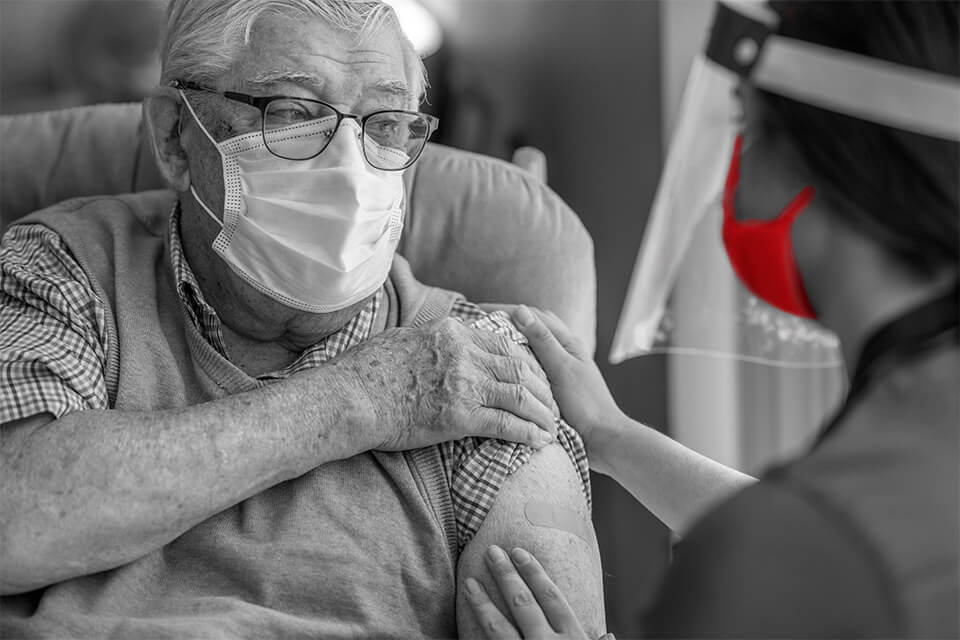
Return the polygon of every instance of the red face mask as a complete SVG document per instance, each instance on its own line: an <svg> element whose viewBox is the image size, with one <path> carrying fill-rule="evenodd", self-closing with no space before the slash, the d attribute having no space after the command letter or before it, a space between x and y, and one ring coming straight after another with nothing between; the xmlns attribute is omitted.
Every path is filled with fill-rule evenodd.
<svg viewBox="0 0 960 640"><path fill-rule="evenodd" d="M738 221L735 214L735 198L740 176L740 157L743 139L742 135L737 138L724 192L724 219L722 235L728 257L737 276L754 295L777 308L795 315L808 318L816 317L805 290L792 247L791 228L796 218L813 199L816 190L811 186L805 187L775 219Z"/></svg>

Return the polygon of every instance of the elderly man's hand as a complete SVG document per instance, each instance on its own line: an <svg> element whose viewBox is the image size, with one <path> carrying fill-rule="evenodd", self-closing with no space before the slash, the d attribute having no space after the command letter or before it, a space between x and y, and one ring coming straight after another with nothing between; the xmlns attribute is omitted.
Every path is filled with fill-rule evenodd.
<svg viewBox="0 0 960 640"><path fill-rule="evenodd" d="M402 328L388 330L347 351L330 363L352 372L369 401L375 450L406 450L470 436L492 437L524 443L539 448L551 442L556 432L555 404L544 373L530 352L504 336L468 327L450 317L418 328Z"/></svg>

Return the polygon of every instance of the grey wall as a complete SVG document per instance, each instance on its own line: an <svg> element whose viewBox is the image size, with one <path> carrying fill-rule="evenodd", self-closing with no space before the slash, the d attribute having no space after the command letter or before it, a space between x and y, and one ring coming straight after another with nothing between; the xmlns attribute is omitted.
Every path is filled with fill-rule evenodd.
<svg viewBox="0 0 960 640"><path fill-rule="evenodd" d="M595 241L598 281L597 357L618 401L627 413L652 425L667 426L664 360L652 356L611 367L605 363L660 170L662 144L658 2L630 0L466 0L450 26L450 44L459 63L454 80L461 90L483 91L490 97L486 152L504 155L512 142L534 144L548 156L549 183L579 215ZM650 598L666 565L667 531L613 481L595 475L595 522L605 566L608 624L617 637L636 637L640 612Z"/></svg>

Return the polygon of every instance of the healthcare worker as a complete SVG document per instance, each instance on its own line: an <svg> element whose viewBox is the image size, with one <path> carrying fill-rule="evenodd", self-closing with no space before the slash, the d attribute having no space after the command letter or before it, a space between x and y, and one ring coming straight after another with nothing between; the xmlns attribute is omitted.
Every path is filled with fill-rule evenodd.
<svg viewBox="0 0 960 640"><path fill-rule="evenodd" d="M519 307L513 314L547 371L563 415L583 434L594 469L615 478L665 523L684 536L664 583L645 621L650 637L958 637L958 605L960 370L958 326L960 245L960 47L958 2L868 2L784 2L718 5L705 58L688 85L681 116L696 114L701 121L679 123L657 200L693 202L683 191L719 188L723 195L716 226L736 275L758 298L794 316L808 318L837 334L853 375L846 401L804 456L753 479L699 455L621 414L590 356L556 317ZM491 548L487 559L490 575L476 576L469 602L491 638L585 637L561 594L530 552ZM676 223L694 216L689 210L656 211L640 259L651 252L650 233L669 242L686 233ZM714 107L730 97L721 75L731 76L743 114L723 145ZM691 162L707 184L683 183L694 176L682 156L694 150ZM722 167L717 185L709 166Z"/></svg>

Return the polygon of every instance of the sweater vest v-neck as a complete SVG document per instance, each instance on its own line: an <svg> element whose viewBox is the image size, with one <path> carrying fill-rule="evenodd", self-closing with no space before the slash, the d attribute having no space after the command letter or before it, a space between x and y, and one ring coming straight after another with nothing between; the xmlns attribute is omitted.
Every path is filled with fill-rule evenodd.
<svg viewBox="0 0 960 640"><path fill-rule="evenodd" d="M436 447L401 453L370 452L327 464L273 487L207 519L160 549L124 566L51 585L41 592L32 615L11 616L17 597L6 599L1 627L4 637L266 638L451 637L456 635L455 605L456 531L448 483ZM165 237L173 193L159 191L121 196L77 199L28 216L18 224L43 224L61 235L107 310L105 375L113 410L148 411L189 406L257 388L257 381L226 360L202 338L177 296ZM387 284L389 310L387 327L412 326L448 315L457 294L421 285L398 256Z"/></svg>

